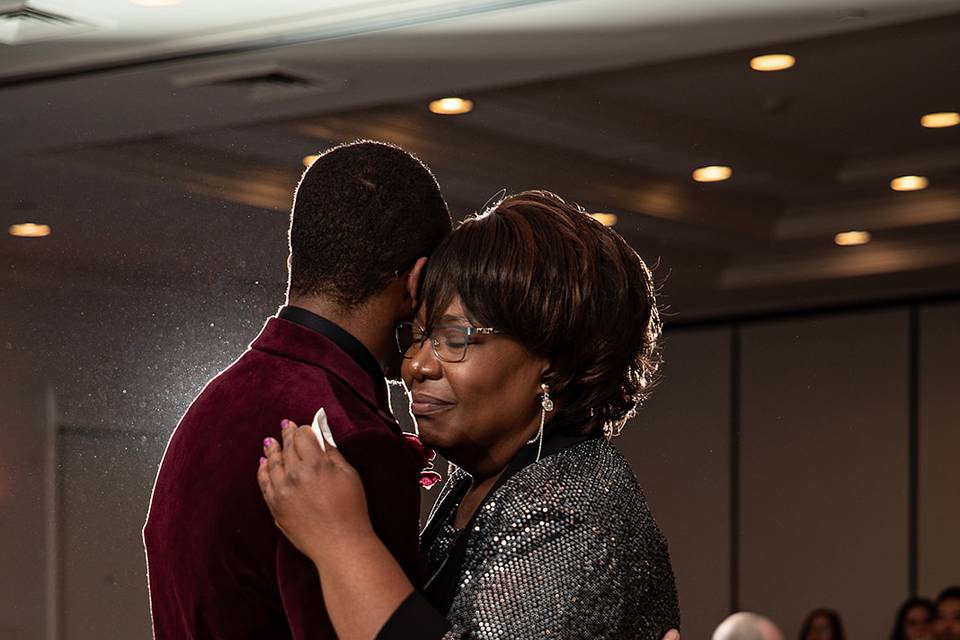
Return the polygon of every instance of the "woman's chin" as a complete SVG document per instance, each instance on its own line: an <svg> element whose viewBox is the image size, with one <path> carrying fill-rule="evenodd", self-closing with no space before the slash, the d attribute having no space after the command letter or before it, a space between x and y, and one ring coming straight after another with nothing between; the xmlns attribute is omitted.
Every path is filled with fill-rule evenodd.
<svg viewBox="0 0 960 640"><path fill-rule="evenodd" d="M440 446L442 449L443 442L434 437L430 431L424 430L421 426L419 436L422 444L431 449L437 450Z"/></svg>
<svg viewBox="0 0 960 640"><path fill-rule="evenodd" d="M439 450L443 448L445 443L442 435L442 431L437 429L432 420L422 418L417 420L417 424L419 432L419 436L422 443L429 448Z"/></svg>

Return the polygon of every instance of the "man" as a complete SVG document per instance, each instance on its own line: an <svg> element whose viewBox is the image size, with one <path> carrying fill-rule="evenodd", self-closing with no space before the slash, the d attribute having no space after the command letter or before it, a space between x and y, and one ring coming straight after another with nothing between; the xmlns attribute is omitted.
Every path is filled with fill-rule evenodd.
<svg viewBox="0 0 960 640"><path fill-rule="evenodd" d="M756 613L744 612L738 612L725 619L717 628L712 636L712 640L784 640L784 636L778 627L769 619Z"/></svg>
<svg viewBox="0 0 960 640"><path fill-rule="evenodd" d="M943 590L936 599L937 614L933 624L935 640L960 640L960 586L952 586Z"/></svg>
<svg viewBox="0 0 960 640"><path fill-rule="evenodd" d="M434 176L420 161L396 147L376 142L356 142L326 151L304 174L295 194L291 218L287 305L271 318L243 356L207 384L190 406L172 435L159 470L144 531L154 633L156 640L221 638L318 639L335 637L326 614L315 567L289 544L273 523L256 482L256 469L265 437L280 438L281 418L307 424L322 406L342 453L357 467L363 479L375 529L415 584L421 579L418 551L419 473L426 461L421 451L406 442L390 410L383 370L400 357L392 339L396 323L410 317L417 306L417 284L428 255L451 230L450 216Z"/></svg>

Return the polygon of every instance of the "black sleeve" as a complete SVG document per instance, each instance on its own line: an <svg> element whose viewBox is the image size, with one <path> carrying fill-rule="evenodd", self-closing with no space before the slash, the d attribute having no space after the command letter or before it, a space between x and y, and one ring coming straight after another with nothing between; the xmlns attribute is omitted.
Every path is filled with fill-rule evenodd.
<svg viewBox="0 0 960 640"><path fill-rule="evenodd" d="M413 637L422 640L441 640L452 627L442 615L432 606L421 592L415 590L404 601L391 616L377 635L375 640L408 640Z"/></svg>

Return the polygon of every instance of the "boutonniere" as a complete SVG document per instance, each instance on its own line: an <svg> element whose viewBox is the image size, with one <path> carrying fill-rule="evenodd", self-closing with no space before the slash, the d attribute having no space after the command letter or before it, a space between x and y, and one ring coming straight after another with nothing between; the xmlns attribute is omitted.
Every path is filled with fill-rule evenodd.
<svg viewBox="0 0 960 640"><path fill-rule="evenodd" d="M423 466L419 478L419 483L424 489L429 489L441 480L442 476L433 468L433 462L436 457L436 452L424 446L417 434L405 433L403 435L407 444L416 452L422 462Z"/></svg>

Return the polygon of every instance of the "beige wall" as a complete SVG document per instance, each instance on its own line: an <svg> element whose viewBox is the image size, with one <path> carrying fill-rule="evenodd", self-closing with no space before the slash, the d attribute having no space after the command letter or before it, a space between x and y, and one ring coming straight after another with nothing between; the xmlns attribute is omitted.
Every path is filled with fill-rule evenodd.
<svg viewBox="0 0 960 640"><path fill-rule="evenodd" d="M31 368L29 360L15 359L5 353L4 367L0 367L0 640L52 640L57 637L57 601L56 575L57 563L55 489L54 429L51 397L41 379Z"/></svg>
<svg viewBox="0 0 960 640"><path fill-rule="evenodd" d="M908 590L908 312L899 310L774 322L745 327L742 332L741 435L740 608L768 613L782 625L788 637L795 636L804 613L819 606L839 609L851 638L879 638L888 632L888 612L895 609Z"/></svg>
<svg viewBox="0 0 960 640"><path fill-rule="evenodd" d="M146 435L132 431L80 429L67 427L60 430L59 441L61 463L59 488L60 500L60 543L62 551L60 577L62 638L71 640L92 638L149 639L151 634L141 531L151 490L155 459L142 445L149 440Z"/></svg>

